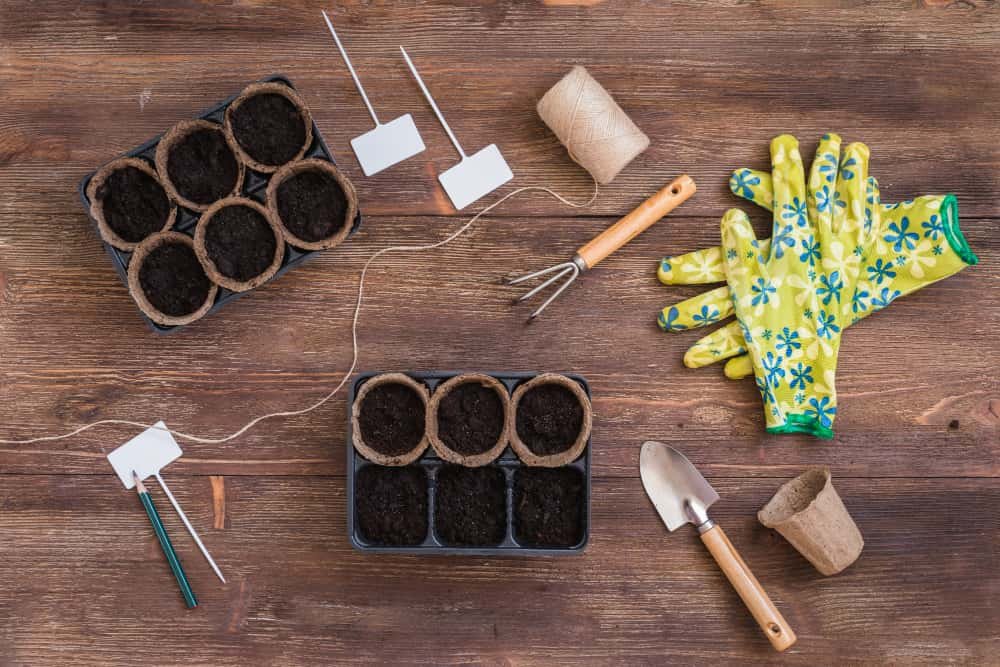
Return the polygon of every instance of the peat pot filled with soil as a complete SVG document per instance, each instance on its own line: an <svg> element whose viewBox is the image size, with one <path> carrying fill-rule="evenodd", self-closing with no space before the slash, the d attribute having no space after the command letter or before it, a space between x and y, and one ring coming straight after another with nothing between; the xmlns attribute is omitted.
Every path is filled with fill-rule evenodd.
<svg viewBox="0 0 1000 667"><path fill-rule="evenodd" d="M428 530L427 510L428 506L428 494L427 477L423 469L417 466L389 467L366 465L357 474L354 488L355 518L357 531L364 541L376 546L413 546L421 544L425 540Z"/></svg>
<svg viewBox="0 0 1000 667"><path fill-rule="evenodd" d="M509 428L512 447L524 463L530 466L557 467L573 462L583 453L591 433L592 421L592 411L589 399L580 385L568 377L546 372L518 386L513 393L509 418Z"/></svg>
<svg viewBox="0 0 1000 667"><path fill-rule="evenodd" d="M506 446L508 439L509 394L503 384L493 377L482 374L464 374L453 377L436 388L429 403L428 438L436 453L446 461L472 467L485 465L496 459Z"/></svg>
<svg viewBox="0 0 1000 667"><path fill-rule="evenodd" d="M195 230L194 241L195 250L210 278L222 286L236 292L246 291L255 288L272 277L280 266L284 256L284 243L279 227L267 209L253 200L237 197L231 197L217 202L202 215Z"/></svg>
<svg viewBox="0 0 1000 667"><path fill-rule="evenodd" d="M585 534L585 521L586 489L583 474L574 467L548 468L526 467L515 470L513 505L514 538L523 546L539 548L569 548L580 544Z"/></svg>
<svg viewBox="0 0 1000 667"><path fill-rule="evenodd" d="M218 289L207 276L196 255L191 238L181 233L168 231L152 235L138 245L133 254L128 269L128 285L134 299L142 311L153 321L164 326L172 326L188 324L202 317L213 305Z"/></svg>
<svg viewBox="0 0 1000 667"><path fill-rule="evenodd" d="M225 131L233 147L246 165L257 171L269 173L290 162L301 159L312 142L312 120L305 104L292 88L277 82L263 82L249 85L227 108L225 114Z"/></svg>
<svg viewBox="0 0 1000 667"><path fill-rule="evenodd" d="M497 546L504 540L506 533L506 478L503 470L494 466L471 468L453 465L446 465L439 469L436 476L434 520L435 534L445 546Z"/></svg>
<svg viewBox="0 0 1000 667"><path fill-rule="evenodd" d="M237 158L221 126L207 120L188 120L177 124L164 135L157 146L155 157L156 167L161 180L171 197L182 205L197 211L204 211L216 201L239 192L244 176L244 166Z"/></svg>
<svg viewBox="0 0 1000 667"><path fill-rule="evenodd" d="M411 463L420 457L427 448L426 421L429 393L425 385L401 373L388 373L371 378L364 383L358 392L352 407L352 442L356 450L368 460L386 466L403 466Z"/></svg>
<svg viewBox="0 0 1000 667"><path fill-rule="evenodd" d="M144 160L137 158L119 158L104 166L94 174L87 187L87 197L90 201L90 214L97 224L102 240L121 250L132 251L142 241L154 233L169 230L176 221L177 211L155 171Z"/></svg>
<svg viewBox="0 0 1000 667"><path fill-rule="evenodd" d="M269 209L281 225L286 242L301 249L316 250L331 248L342 242L349 234L357 213L357 195L352 184L333 163L318 159L308 159L292 163L282 168L272 177L267 189L267 200Z"/></svg>

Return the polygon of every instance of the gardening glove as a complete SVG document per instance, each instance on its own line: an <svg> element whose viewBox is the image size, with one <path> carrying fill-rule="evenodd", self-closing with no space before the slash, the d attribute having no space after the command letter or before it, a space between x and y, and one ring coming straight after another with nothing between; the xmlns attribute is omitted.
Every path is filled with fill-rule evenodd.
<svg viewBox="0 0 1000 667"><path fill-rule="evenodd" d="M832 424L836 413L835 374L841 331L861 269L861 256L873 251L875 221L867 221L865 211L868 195L874 196L875 186L867 178L868 147L854 142L846 148L844 163L839 163L840 137L829 133L821 140L818 155L833 155L833 164L851 164L850 170L840 169L832 188L821 169L825 161L814 160L807 188L797 139L785 134L771 141L774 222L771 243L766 254L762 252L745 212L731 208L722 219L723 266L744 345L751 359L757 385L763 400L767 430L771 433L803 432L824 438L832 438ZM797 215L789 222L781 214L793 208Z"/></svg>
<svg viewBox="0 0 1000 667"><path fill-rule="evenodd" d="M927 195L897 204L882 204L873 212L880 195L873 179L869 179L865 216L867 224L878 225L874 252L862 257L862 273L851 299L851 311L845 323L849 325L886 306L894 300L952 275L979 262L960 231L957 201L953 195ZM712 340L701 339L685 354L685 365L698 367L726 359L725 375L738 380L752 373L752 364L745 352L737 322L732 322L714 335ZM684 330L715 322L730 316L733 312L728 287L721 287L663 309L658 318L659 327L666 331ZM657 276L663 284L700 284L725 281L721 249L716 247L662 259ZM737 169L730 179L730 190L770 211L773 199L771 174L754 170ZM818 168L829 184L836 178L831 154L816 156L822 163ZM793 206L782 213L782 218L797 222L799 208ZM761 252L768 252L770 240L761 240ZM844 164L844 168L851 172L854 165Z"/></svg>

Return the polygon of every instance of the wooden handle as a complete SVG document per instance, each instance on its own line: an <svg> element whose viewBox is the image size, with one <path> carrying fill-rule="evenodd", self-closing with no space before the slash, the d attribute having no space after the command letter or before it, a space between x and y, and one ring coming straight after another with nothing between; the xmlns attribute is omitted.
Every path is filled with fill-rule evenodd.
<svg viewBox="0 0 1000 667"><path fill-rule="evenodd" d="M775 649L782 652L796 642L796 636L744 561L728 539L721 527L717 525L700 535L702 540Z"/></svg>
<svg viewBox="0 0 1000 667"><path fill-rule="evenodd" d="M649 198L628 214L579 249L577 253L589 269L626 244L654 223L692 196L696 190L695 182L687 175L681 175Z"/></svg>

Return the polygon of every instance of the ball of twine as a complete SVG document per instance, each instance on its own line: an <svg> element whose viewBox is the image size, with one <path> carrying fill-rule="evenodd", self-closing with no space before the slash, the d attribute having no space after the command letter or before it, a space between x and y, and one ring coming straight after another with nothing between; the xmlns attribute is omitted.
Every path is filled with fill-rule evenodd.
<svg viewBox="0 0 1000 667"><path fill-rule="evenodd" d="M541 98L537 106L538 113L567 149L570 157L584 168L601 184L609 184L625 166L648 147L649 139L633 122L603 87L581 66L575 66Z"/></svg>

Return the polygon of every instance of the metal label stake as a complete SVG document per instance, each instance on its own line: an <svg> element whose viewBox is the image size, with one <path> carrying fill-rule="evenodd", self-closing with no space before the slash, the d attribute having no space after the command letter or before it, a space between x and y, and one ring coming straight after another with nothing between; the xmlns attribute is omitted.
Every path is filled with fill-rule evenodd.
<svg viewBox="0 0 1000 667"><path fill-rule="evenodd" d="M351 140L351 145L365 175L370 176L424 151L425 146L410 114L406 114L384 124L380 122L370 101L328 15L322 10L324 18L361 97L375 124L375 128Z"/></svg>
<svg viewBox="0 0 1000 667"><path fill-rule="evenodd" d="M501 186L513 178L513 173L495 144L491 144L470 157L466 154L434 100L413 63L404 48L399 46L404 58L425 97L461 158L458 164L443 172L437 177L456 209L460 210Z"/></svg>

